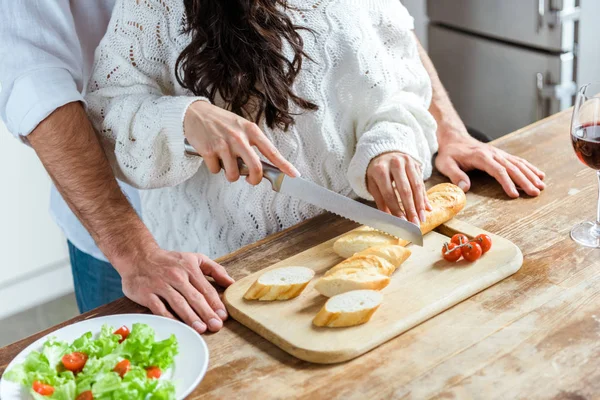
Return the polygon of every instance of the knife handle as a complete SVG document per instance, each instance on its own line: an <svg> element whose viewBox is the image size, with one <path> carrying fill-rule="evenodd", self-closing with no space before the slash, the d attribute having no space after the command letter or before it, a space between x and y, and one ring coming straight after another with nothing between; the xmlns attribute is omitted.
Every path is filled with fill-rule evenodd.
<svg viewBox="0 0 600 400"><path fill-rule="evenodd" d="M268 180L271 184L273 190L279 193L285 174L276 167L268 163L261 161L262 167L263 177ZM249 171L248 167L241 158L238 157L237 160L240 176L249 176ZM185 153L189 155L196 156L201 156L185 138L184 144L185 148ZM219 163L222 169L224 169L224 167L221 160L219 158Z"/></svg>

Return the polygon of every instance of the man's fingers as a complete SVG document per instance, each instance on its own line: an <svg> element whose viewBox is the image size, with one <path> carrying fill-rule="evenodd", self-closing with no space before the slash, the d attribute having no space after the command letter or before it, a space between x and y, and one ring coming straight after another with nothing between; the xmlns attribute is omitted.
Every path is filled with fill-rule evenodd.
<svg viewBox="0 0 600 400"><path fill-rule="evenodd" d="M412 189L414 200L415 208L418 216L421 222L425 222L426 218L427 198L425 187L423 182L422 175L418 166L413 162L409 162L406 167L406 171L409 182Z"/></svg>
<svg viewBox="0 0 600 400"><path fill-rule="evenodd" d="M155 315L162 316L168 318L175 319L174 315L170 312L169 312L164 304L156 294L150 294L146 302L139 302L143 305L150 309L151 312Z"/></svg>
<svg viewBox="0 0 600 400"><path fill-rule="evenodd" d="M458 186L466 193L470 188L471 183L469 178L467 174L461 169L454 159L447 157L440 158L436 158L436 164L437 168L441 173L445 175L450 179L452 183Z"/></svg>
<svg viewBox="0 0 600 400"><path fill-rule="evenodd" d="M379 190L385 202L385 204L389 209L392 215L399 217L404 217L404 213L401 208L393 187L389 167L385 164L379 164L373 167L373 179Z"/></svg>
<svg viewBox="0 0 600 400"><path fill-rule="evenodd" d="M413 197L413 193L411 185L406 174L405 169L393 168L391 172L396 185L396 189L400 197L407 219L417 225L420 225L419 218L416 210L415 203Z"/></svg>
<svg viewBox="0 0 600 400"><path fill-rule="evenodd" d="M500 183L504 190L510 197L515 198L519 197L519 194L512 180L506 170L504 166L497 162L492 156L489 155L475 162L480 162L480 164L476 167L484 171L496 179Z"/></svg>
<svg viewBox="0 0 600 400"><path fill-rule="evenodd" d="M205 275L210 276L214 279L216 283L223 287L227 287L236 281L232 278L231 278L223 266L222 266L213 260L205 256L197 254L200 271Z"/></svg>
<svg viewBox="0 0 600 400"><path fill-rule="evenodd" d="M228 315L225 306L221 300L218 293L213 286L209 283L204 275L199 271L197 273L191 275L190 280L192 284L203 297L208 304L211 309L218 317L222 321L226 320Z"/></svg>
<svg viewBox="0 0 600 400"><path fill-rule="evenodd" d="M513 157L508 160L519 168L519 169L534 186L541 190L545 189L545 184L534 171L527 166L522 160L516 157Z"/></svg>
<svg viewBox="0 0 600 400"><path fill-rule="evenodd" d="M196 313L208 327L211 332L216 332L222 328L223 324L221 318L211 306L205 296L209 296L209 291L213 291L215 295L218 299L218 295L212 286L202 277L210 288L203 288L202 291L190 282L187 282L180 287L176 288L184 297ZM198 280L193 278L192 275L191 280L197 284ZM221 302L221 308L224 312L224 307Z"/></svg>
<svg viewBox="0 0 600 400"><path fill-rule="evenodd" d="M232 155L228 148L221 152L220 157L224 166L226 179L230 182L234 182L238 180L240 176L239 169L236 156Z"/></svg>
<svg viewBox="0 0 600 400"><path fill-rule="evenodd" d="M522 163L532 171L539 179L543 180L545 177L545 173L538 168L527 160L519 157L513 157L515 158Z"/></svg>
<svg viewBox="0 0 600 400"><path fill-rule="evenodd" d="M372 178L368 177L367 180L367 188L369 192L373 197L375 201L376 205L378 209L384 212L390 213L389 209L386 205L385 201L377 185Z"/></svg>
<svg viewBox="0 0 600 400"><path fill-rule="evenodd" d="M496 161L497 161L503 166L504 166L510 177L516 185L518 185L524 192L530 196L537 196L540 194L540 190L536 187L533 184L521 171L517 166L508 160L502 157L498 157Z"/></svg>
<svg viewBox="0 0 600 400"><path fill-rule="evenodd" d="M291 163L285 159L269 139L265 135L259 128L259 132L252 136L251 143L256 146L261 153L275 166L290 177L297 177L301 175L296 168Z"/></svg>
<svg viewBox="0 0 600 400"><path fill-rule="evenodd" d="M207 326L191 307L187 300L183 297L179 291L170 286L168 286L164 291L158 294L165 299L176 314L188 325L200 333L205 333Z"/></svg>

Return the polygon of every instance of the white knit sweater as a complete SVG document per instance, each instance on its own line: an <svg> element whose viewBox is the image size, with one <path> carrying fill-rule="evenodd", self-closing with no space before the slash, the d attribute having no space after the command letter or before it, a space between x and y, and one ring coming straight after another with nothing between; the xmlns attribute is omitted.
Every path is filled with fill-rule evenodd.
<svg viewBox="0 0 600 400"><path fill-rule="evenodd" d="M241 179L235 183L229 183L222 172L216 175L210 173L199 157L185 156L184 151L183 117L189 104L198 99L179 86L175 78L175 61L190 39L180 33L184 12L182 0L118 0L107 32L96 53L96 62L86 98L89 112L118 177L134 186L147 190L141 191L143 218L161 246L173 250L202 252L212 257L218 257L320 213L320 209L271 190L267 181L253 187ZM399 0L291 0L289 4L298 9L288 11L294 23L312 28L314 34L301 30L306 52L314 62L306 61L295 83L296 93L319 106L319 111L304 113L296 118L296 124L287 132L275 131L262 124L261 128L286 158L300 171L304 178L347 196L355 195L372 200L366 188L365 175L370 160L384 152L397 151L406 153L422 163L424 178L431 176L431 156L437 149L435 121L427 111L431 98L430 80L420 61L412 32L413 20Z"/></svg>

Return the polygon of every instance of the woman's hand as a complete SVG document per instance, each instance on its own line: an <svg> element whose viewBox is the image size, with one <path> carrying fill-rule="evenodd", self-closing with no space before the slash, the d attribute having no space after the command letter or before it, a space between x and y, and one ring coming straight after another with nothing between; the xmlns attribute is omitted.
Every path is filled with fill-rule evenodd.
<svg viewBox="0 0 600 400"><path fill-rule="evenodd" d="M476 169L483 170L496 179L502 186L504 190L510 197L515 198L520 197L516 187L521 188L525 193L531 196L538 196L545 186L542 181L545 176L543 172L526 160L509 154L488 144L483 143L469 136L463 135L456 135L450 140L440 143L438 155L435 161L436 168L453 182L466 192L470 189L470 179L465 172Z"/></svg>
<svg viewBox="0 0 600 400"><path fill-rule="evenodd" d="M186 113L184 121L184 130L187 140L203 158L210 172L217 174L221 169L219 160L221 160L225 170L225 176L232 183L240 178L237 160L239 156L248 167L250 173L246 181L255 186L262 181L262 167L259 157L251 146L256 146L261 153L274 165L286 174L292 177L296 177L300 175L293 165L284 158L257 125L235 114L204 101L198 101L191 104Z"/></svg>
<svg viewBox="0 0 600 400"><path fill-rule="evenodd" d="M399 152L389 152L374 158L370 163L367 169L367 188L375 200L378 209L392 214L398 217L405 218L418 225L425 220L425 210L431 210L423 181L420 164L410 156ZM402 209L396 193L396 189L400 197Z"/></svg>

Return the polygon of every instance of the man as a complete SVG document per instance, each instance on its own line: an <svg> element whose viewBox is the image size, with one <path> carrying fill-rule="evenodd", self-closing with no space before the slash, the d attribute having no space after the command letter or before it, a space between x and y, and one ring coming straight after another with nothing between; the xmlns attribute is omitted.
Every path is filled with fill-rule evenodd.
<svg viewBox="0 0 600 400"><path fill-rule="evenodd" d="M28 144L35 150L55 185L51 197L51 211L68 238L76 295L80 310L84 312L124 295L159 315L174 317L162 301L168 303L183 320L199 332L220 330L227 314L218 294L204 275L210 275L223 287L234 282L222 267L201 254L170 252L160 249L132 206L139 206L138 196L132 188L117 183L83 108L83 93L93 61L93 52L104 34L110 18L114 1L27 0L23 1L3 0L1 5L0 28L0 116L10 132Z"/></svg>
<svg viewBox="0 0 600 400"><path fill-rule="evenodd" d="M165 302L188 324L201 333L207 330L218 331L227 315L217 293L204 276L211 275L219 285L226 286L233 282L222 267L202 254L171 252L159 248L152 236L139 218L133 206L140 208L137 195L132 188L117 183L101 147L83 109L83 93L93 61L93 52L106 30L114 0L95 1L43 0L12 1L2 0L0 27L0 85L0 116L11 132L35 150L55 184L51 198L51 210L68 239L77 300L81 311L86 311L124 295L159 315L173 317ZM441 146L436 162L438 169L466 191L470 186L469 177L462 171L476 168L485 170L496 178L511 197L518 197L515 182L528 194L536 196L543 187L543 174L525 161L470 138L449 100L426 53L420 48L422 59L432 79L434 95L430 110L439 124L438 136Z"/></svg>

